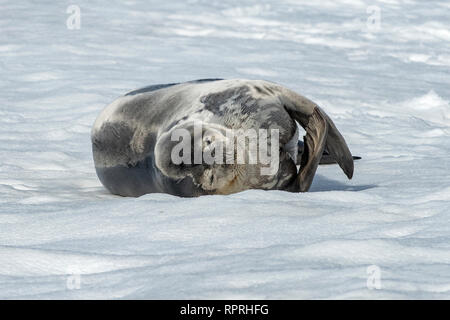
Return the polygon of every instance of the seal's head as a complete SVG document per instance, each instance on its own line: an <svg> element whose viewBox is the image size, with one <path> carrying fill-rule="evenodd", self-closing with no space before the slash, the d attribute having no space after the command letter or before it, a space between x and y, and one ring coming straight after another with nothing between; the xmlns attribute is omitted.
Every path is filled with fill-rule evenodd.
<svg viewBox="0 0 450 320"><path fill-rule="evenodd" d="M280 152L277 135L275 140L266 138L264 142L269 141L269 162L261 163L260 159L262 143L258 139L259 135L255 132L245 132L241 130L233 130L218 124L195 122L188 122L176 126L160 135L155 147L155 164L163 174L173 179L180 179L191 177L195 185L199 186L207 194L229 194L253 188L266 189L271 189L285 184L296 175L296 168L294 162L284 152ZM265 147L264 152L268 152Z"/></svg>

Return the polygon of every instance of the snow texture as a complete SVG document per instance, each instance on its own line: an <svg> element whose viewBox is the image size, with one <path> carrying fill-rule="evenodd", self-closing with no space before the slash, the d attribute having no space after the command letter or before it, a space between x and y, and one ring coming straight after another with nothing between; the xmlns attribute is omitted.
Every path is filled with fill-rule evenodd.
<svg viewBox="0 0 450 320"><path fill-rule="evenodd" d="M448 1L389 0L381 1L266 1L108 1L10 1L0 0L0 298L154 298L345 299L450 298L450 6ZM330 115L346 139L354 155L364 157L355 164L355 177L349 182L337 166L320 166L309 194L251 190L228 196L206 196L189 200L158 193L137 198L123 198L108 194L96 177L91 152L90 129L100 111L116 97L145 85L215 77L263 79L281 83L318 103ZM77 5L82 13L80 29L67 28L68 5Z"/></svg>

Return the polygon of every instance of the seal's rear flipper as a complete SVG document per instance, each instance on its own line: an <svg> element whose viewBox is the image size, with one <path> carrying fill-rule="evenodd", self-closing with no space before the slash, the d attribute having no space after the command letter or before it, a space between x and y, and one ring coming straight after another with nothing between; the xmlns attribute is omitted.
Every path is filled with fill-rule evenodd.
<svg viewBox="0 0 450 320"><path fill-rule="evenodd" d="M334 158L339 165L350 180L352 177L354 168L353 157L343 137L340 133L336 127L333 122L325 112L322 112L327 122L328 126L328 133L326 145L326 148L332 158Z"/></svg>
<svg viewBox="0 0 450 320"><path fill-rule="evenodd" d="M325 150L320 161L319 165L336 164L337 164L337 161ZM352 156L353 160L360 160L361 158L362 157L356 156Z"/></svg>
<svg viewBox="0 0 450 320"><path fill-rule="evenodd" d="M322 158L323 153L326 147L329 154L339 165L350 180L352 178L354 168L353 157L344 139L332 121L324 111L313 102L306 98L288 89L281 88L280 100L292 118L300 124L306 131L306 136L304 136L304 151L301 157L299 173L288 189L289 191L298 192L306 192L311 185L316 170Z"/></svg>
<svg viewBox="0 0 450 320"><path fill-rule="evenodd" d="M325 148L322 157L320 160L319 165L336 164L337 164L337 161L333 158L335 157L331 156L325 146ZM298 142L298 154L296 158L297 160L296 164L298 165L302 164L300 162L304 148L304 142L300 140ZM361 157L357 156L352 156L353 160L358 160L362 159Z"/></svg>

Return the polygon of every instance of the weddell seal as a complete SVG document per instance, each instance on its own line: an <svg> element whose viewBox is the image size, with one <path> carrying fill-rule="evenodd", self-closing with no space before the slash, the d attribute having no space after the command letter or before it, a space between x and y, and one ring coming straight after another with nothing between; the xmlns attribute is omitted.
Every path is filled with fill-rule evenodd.
<svg viewBox="0 0 450 320"><path fill-rule="evenodd" d="M154 85L132 91L117 99L105 108L97 118L91 132L92 148L96 172L103 185L113 194L136 197L149 193L166 193L179 196L191 197L212 194L229 194L249 189L282 190L294 192L306 192L310 187L319 163L337 163L350 180L353 174L353 158L345 141L328 115L312 101L282 86L268 81L235 79L231 80L215 79L205 79L181 83ZM298 140L299 132L297 123L307 132L302 142Z"/></svg>

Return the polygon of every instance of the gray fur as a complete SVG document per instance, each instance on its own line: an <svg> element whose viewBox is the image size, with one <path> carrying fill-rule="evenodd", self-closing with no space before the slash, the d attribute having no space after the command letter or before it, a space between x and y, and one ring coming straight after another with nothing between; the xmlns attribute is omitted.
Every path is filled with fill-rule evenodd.
<svg viewBox="0 0 450 320"><path fill-rule="evenodd" d="M189 197L210 194L226 194L254 188L259 189L277 189L293 191L307 191L311 182L320 157L316 152L322 152L326 145L346 173L353 172L353 162L349 163L349 152L345 142L328 116L311 101L279 85L265 81L255 80L237 80L204 79L189 82L155 85L133 91L118 99L102 111L93 127L91 136L94 160L97 173L102 183L111 193L126 196L139 196L144 194L157 192ZM203 121L207 130L213 130L224 136L227 129L280 129L280 164L278 172L271 176L260 176L259 165L187 165L183 164L175 165L170 161L170 152L176 142L170 141L170 133L176 128L185 128L191 131L193 121ZM297 170L296 166L298 131L296 121L307 130L308 147L312 149L302 155L301 175ZM321 122L329 124L314 131L313 114L323 115ZM318 140L314 138L317 134L324 137Z"/></svg>

